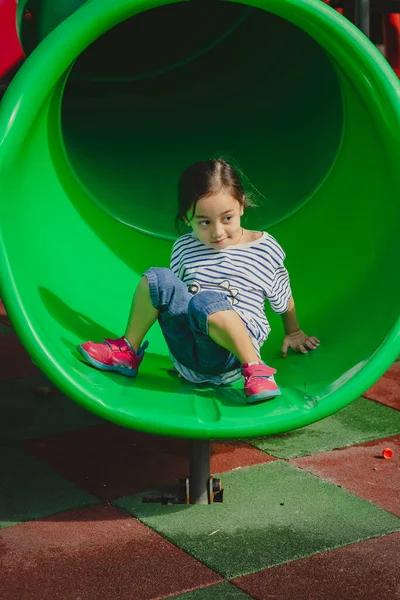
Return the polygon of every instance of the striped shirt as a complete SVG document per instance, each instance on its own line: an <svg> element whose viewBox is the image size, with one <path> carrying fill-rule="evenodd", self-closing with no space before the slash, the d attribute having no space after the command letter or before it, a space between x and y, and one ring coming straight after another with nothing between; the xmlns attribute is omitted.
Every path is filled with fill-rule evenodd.
<svg viewBox="0 0 400 600"><path fill-rule="evenodd" d="M271 329L265 314L264 305L267 299L273 311L279 314L286 312L291 295L289 275L284 265L285 253L274 237L264 231L259 239L245 244L232 245L220 250L211 248L202 243L191 233L183 235L174 243L171 256L170 268L188 287L189 291L193 294L206 290L220 291L231 301L232 307L244 321L253 344L258 354ZM198 383L207 381L216 384L228 384L240 378L240 369L205 379L203 375L195 372L183 366L172 357L179 373L190 381Z"/></svg>

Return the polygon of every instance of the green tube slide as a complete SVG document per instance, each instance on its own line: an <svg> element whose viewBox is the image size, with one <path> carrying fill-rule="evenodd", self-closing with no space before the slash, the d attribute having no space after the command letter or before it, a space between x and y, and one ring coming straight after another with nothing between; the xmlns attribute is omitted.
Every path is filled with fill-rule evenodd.
<svg viewBox="0 0 400 600"><path fill-rule="evenodd" d="M350 404L382 375L400 353L399 300L400 84L382 56L354 26L319 0L249 0L248 6L237 2L145 0L93 0L72 3L75 10L48 26L8 89L0 108L0 292L14 326L31 357L64 393L87 409L123 426L152 433L198 439L262 436L292 430L320 420ZM272 401L246 407L241 383L229 388L198 387L171 375L167 348L157 323L148 334L150 345L137 380L95 370L80 360L76 347L80 342L120 336L124 331L134 289L144 270L151 266L168 266L174 231L177 179L190 163L218 156L228 157L241 166L261 206L247 212L246 227L271 232L284 247L302 329L322 339L316 352L280 358L283 330L280 317L266 308L273 330L263 349L263 358L277 369L282 396Z"/></svg>

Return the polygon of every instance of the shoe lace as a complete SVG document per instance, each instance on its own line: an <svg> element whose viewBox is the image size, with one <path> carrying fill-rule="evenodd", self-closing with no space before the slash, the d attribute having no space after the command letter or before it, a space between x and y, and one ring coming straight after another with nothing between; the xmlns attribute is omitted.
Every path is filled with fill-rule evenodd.
<svg viewBox="0 0 400 600"><path fill-rule="evenodd" d="M123 344L119 343L119 340L106 338L107 339L104 339L105 344L107 344L111 350L112 351L119 350L117 351L123 352L130 349L128 348L130 347L123 347Z"/></svg>

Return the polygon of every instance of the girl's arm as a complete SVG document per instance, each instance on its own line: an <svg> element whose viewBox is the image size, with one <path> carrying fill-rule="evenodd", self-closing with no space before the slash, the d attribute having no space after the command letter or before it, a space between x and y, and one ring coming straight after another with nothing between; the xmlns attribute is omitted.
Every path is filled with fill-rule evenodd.
<svg viewBox="0 0 400 600"><path fill-rule="evenodd" d="M285 336L282 347L282 356L287 357L287 351L289 347L298 352L305 354L310 350L317 349L320 343L318 338L306 335L300 328L296 313L296 310L293 298L292 296L289 301L287 311L282 314L282 318L285 332Z"/></svg>
<svg viewBox="0 0 400 600"><path fill-rule="evenodd" d="M292 296L288 303L288 307L286 312L282 314L283 321L285 333L287 335L299 331L300 327L298 321L294 301Z"/></svg>

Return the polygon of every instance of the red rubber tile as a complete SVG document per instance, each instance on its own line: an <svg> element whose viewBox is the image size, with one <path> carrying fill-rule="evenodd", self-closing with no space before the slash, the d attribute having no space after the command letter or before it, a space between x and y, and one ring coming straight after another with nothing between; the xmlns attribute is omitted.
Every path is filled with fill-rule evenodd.
<svg viewBox="0 0 400 600"><path fill-rule="evenodd" d="M369 442L359 445L291 460L289 462L329 482L342 487L348 491L371 502L400 517L400 435L390 437ZM390 447L393 451L393 457L388 461L381 456L383 449Z"/></svg>
<svg viewBox="0 0 400 600"><path fill-rule="evenodd" d="M232 582L256 600L317 600L393 600L400 596L400 586L397 567L400 563L400 532L386 536L335 549L329 552L318 554L236 579Z"/></svg>
<svg viewBox="0 0 400 600"><path fill-rule="evenodd" d="M34 456L50 465L56 471L74 482L82 489L89 490L99 498L110 500L137 493L160 485L172 483L177 479L184 478L189 474L189 455L190 443L186 440L149 435L108 424L68 433L32 440L27 443L25 447ZM246 444L238 442L213 443L212 450L211 469L214 474L241 467L265 463L275 459Z"/></svg>
<svg viewBox="0 0 400 600"><path fill-rule="evenodd" d="M42 372L33 364L31 359L19 340L15 333L6 333L0 336L0 382L9 380L37 375Z"/></svg>
<svg viewBox="0 0 400 600"><path fill-rule="evenodd" d="M387 536L344 547L289 563L234 580L233 583L256 600L266 600L270 598L277 600L339 600L393 600L398 597L399 585L396 566L400 560L400 534L396 533Z"/></svg>
<svg viewBox="0 0 400 600"><path fill-rule="evenodd" d="M0 599L5 600L53 600L57 598L64 600L102 600L108 598L115 600L148 600L173 595L222 581L221 577L133 518L110 506L103 506L72 511L0 530Z"/></svg>
<svg viewBox="0 0 400 600"><path fill-rule="evenodd" d="M400 362L395 362L389 369L368 391L363 394L366 398L377 401L390 407L400 410Z"/></svg>
<svg viewBox="0 0 400 600"><path fill-rule="evenodd" d="M236 441L226 442L211 442L211 449L212 454L211 459L211 467L212 473L221 473L237 469L242 467L253 466L270 462L277 459L245 443Z"/></svg>

